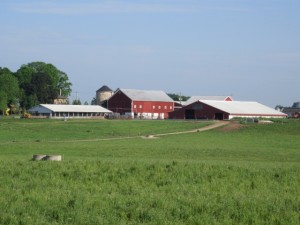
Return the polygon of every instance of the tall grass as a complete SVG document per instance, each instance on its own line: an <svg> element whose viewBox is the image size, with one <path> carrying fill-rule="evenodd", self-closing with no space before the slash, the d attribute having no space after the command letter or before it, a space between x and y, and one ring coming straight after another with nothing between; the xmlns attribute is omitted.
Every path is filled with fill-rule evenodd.
<svg viewBox="0 0 300 225"><path fill-rule="evenodd" d="M95 160L91 161L82 161L58 163L34 162L1 162L1 178L0 224L139 224L143 223L154 224L299 224L299 167L277 168L264 168L254 169L250 166L243 166L220 164L174 161L164 162L144 162L125 160L104 161Z"/></svg>
<svg viewBox="0 0 300 225"><path fill-rule="evenodd" d="M239 130L226 132L222 129L196 133L166 136L155 139L143 139L138 137L133 139L81 142L46 142L54 137L48 133L50 125L57 131L61 121L9 122L11 127L23 127L25 131L29 125L33 129L40 124L48 124L39 128L40 135L46 138L37 142L35 137L24 142L10 141L11 135L6 134L0 146L0 224L299 224L300 196L300 169L299 132L300 124L297 120L269 125L248 125ZM127 135L124 127L133 126L145 126L135 133L143 132L154 122L146 121L105 121L108 125L108 130L120 129L124 129L123 136ZM30 161L31 155L38 153L64 155L64 162L38 162ZM168 131L179 130L167 121L161 121L161 128L153 126L156 132ZM94 124L88 121L74 121L74 128L81 123L86 124L74 132L78 134ZM68 132L62 132L61 140L70 140ZM193 128L197 126L194 122L184 122Z"/></svg>

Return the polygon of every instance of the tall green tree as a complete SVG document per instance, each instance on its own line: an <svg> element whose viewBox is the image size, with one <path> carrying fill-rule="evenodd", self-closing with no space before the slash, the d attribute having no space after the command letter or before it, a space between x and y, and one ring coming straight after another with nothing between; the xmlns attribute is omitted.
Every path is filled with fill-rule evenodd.
<svg viewBox="0 0 300 225"><path fill-rule="evenodd" d="M3 116L4 114L4 113L7 108L7 96L5 92L1 90L0 91L0 111Z"/></svg>
<svg viewBox="0 0 300 225"><path fill-rule="evenodd" d="M57 92L56 94L55 91L52 87L51 80L50 76L45 73L42 73L38 72L33 75L31 84L31 88L30 88L32 92L31 95L36 95L37 101L41 103L47 103L52 104L54 100L57 96Z"/></svg>
<svg viewBox="0 0 300 225"><path fill-rule="evenodd" d="M18 104L19 96L20 92L19 88L18 81L10 70L6 68L1 68L0 66L0 110L1 110L3 114L7 107Z"/></svg>
<svg viewBox="0 0 300 225"><path fill-rule="evenodd" d="M82 104L80 100L81 99L75 99L74 101L73 99L72 105L81 105Z"/></svg>
<svg viewBox="0 0 300 225"><path fill-rule="evenodd" d="M54 65L41 62L32 62L25 65L22 65L15 75L18 79L22 93L20 103L23 108L29 108L37 104L42 103L52 103L53 99L57 98L60 93L67 98L70 94L72 85L66 73L58 69ZM39 82L42 82L42 87L39 87Z"/></svg>

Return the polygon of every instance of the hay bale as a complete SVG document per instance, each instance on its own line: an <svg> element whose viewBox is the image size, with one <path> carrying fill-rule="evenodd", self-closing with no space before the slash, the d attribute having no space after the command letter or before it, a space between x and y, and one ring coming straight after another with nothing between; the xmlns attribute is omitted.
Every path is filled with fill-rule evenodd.
<svg viewBox="0 0 300 225"><path fill-rule="evenodd" d="M48 155L41 154L37 154L32 156L32 160L36 161L43 160L44 160L44 158Z"/></svg>
<svg viewBox="0 0 300 225"><path fill-rule="evenodd" d="M62 161L62 156L60 155L48 155L42 160L49 161Z"/></svg>

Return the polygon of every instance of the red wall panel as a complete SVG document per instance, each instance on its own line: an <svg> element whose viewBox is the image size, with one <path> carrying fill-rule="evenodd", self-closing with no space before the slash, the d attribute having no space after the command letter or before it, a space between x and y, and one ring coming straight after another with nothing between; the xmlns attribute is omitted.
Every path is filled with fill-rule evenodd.
<svg viewBox="0 0 300 225"><path fill-rule="evenodd" d="M194 119L208 119L212 120L217 118L215 118L216 113L224 114L223 115L223 119L229 119L229 114L225 112L200 102L196 102L194 103L189 105L175 111L169 113L169 118L174 119L186 119L186 111L189 110L193 110L194 112Z"/></svg>
<svg viewBox="0 0 300 225"><path fill-rule="evenodd" d="M145 101L133 101L133 112L138 113L164 113L164 118L168 118L168 112L170 112L174 110L174 103L172 102L163 102Z"/></svg>
<svg viewBox="0 0 300 225"><path fill-rule="evenodd" d="M119 91L111 97L108 101L108 109L114 112L120 113L123 114L127 112L131 112L131 102L132 102L130 98L128 98L125 94L120 91Z"/></svg>

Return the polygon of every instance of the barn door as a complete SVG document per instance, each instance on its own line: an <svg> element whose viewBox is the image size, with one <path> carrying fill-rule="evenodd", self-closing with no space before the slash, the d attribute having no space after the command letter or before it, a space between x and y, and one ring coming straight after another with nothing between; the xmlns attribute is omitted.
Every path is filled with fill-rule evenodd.
<svg viewBox="0 0 300 225"><path fill-rule="evenodd" d="M195 110L191 109L186 109L185 112L185 119L195 119Z"/></svg>
<svg viewBox="0 0 300 225"><path fill-rule="evenodd" d="M224 118L224 117L223 113L215 113L215 120L223 120Z"/></svg>

